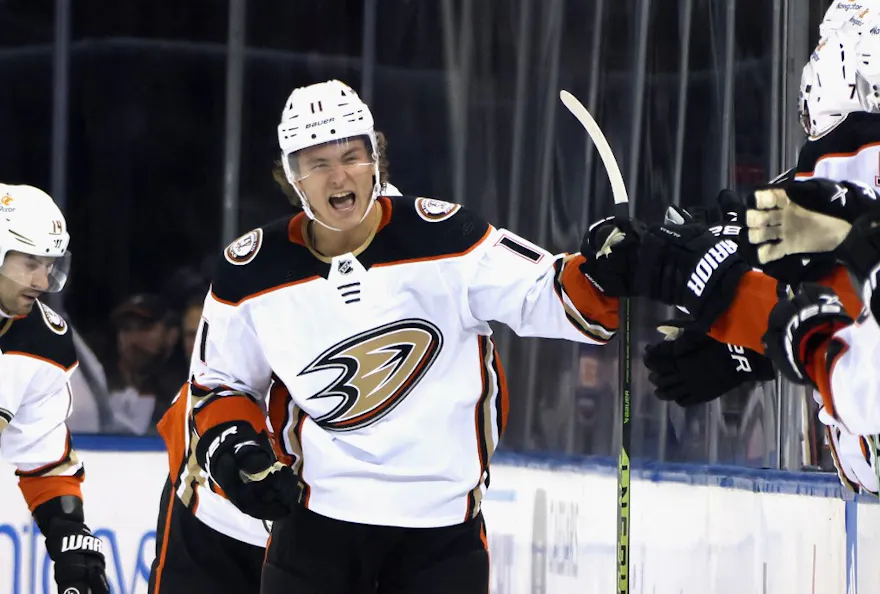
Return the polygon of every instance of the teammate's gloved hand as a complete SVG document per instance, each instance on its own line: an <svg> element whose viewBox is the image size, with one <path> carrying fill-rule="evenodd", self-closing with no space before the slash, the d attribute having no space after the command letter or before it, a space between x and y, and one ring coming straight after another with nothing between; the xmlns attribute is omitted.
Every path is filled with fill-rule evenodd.
<svg viewBox="0 0 880 594"><path fill-rule="evenodd" d="M846 237L837 250L837 256L860 282L865 282L871 273L880 263L880 212L863 215L856 220Z"/></svg>
<svg viewBox="0 0 880 594"><path fill-rule="evenodd" d="M45 538L45 543L49 556L54 562L54 574L59 594L109 594L110 590L105 574L105 561L102 541L94 536L83 522L82 501L77 497L68 495L54 498L39 506L34 512L34 517Z"/></svg>
<svg viewBox="0 0 880 594"><path fill-rule="evenodd" d="M832 252L843 242L855 220L864 214L880 211L880 206L872 188L849 182L835 182L824 179L813 179L802 182L794 182L784 186L758 190L752 196L746 215L746 223L749 230L749 241L757 246L759 262L764 263L774 261L791 254L811 254Z"/></svg>
<svg viewBox="0 0 880 594"><path fill-rule="evenodd" d="M745 226L746 216L746 204L737 194L726 188L717 195L715 204L707 208L687 209L695 221L707 224L715 235L727 237L737 242L740 247L740 253L752 267L759 268L766 274L785 284L795 286L803 282L816 282L828 275L838 262L833 253L810 254L808 258L805 254L789 255L771 262L761 263L758 258L757 246L750 243L748 237L748 230Z"/></svg>
<svg viewBox="0 0 880 594"><path fill-rule="evenodd" d="M639 247L639 223L633 221L616 219L610 216L591 225L582 241L581 254L587 259L580 267L581 272L598 288L607 295L614 297L635 296L635 277L637 270Z"/></svg>
<svg viewBox="0 0 880 594"><path fill-rule="evenodd" d="M693 223L679 225L667 223L663 225L651 225L641 239L636 280L638 293L666 304L684 307L692 318L695 330L707 331L718 317L726 310L734 298L739 280L751 268L738 251L738 244L729 238L717 237L704 225Z"/></svg>
<svg viewBox="0 0 880 594"><path fill-rule="evenodd" d="M290 514L298 503L300 491L298 480L290 467L278 462L266 433L258 434L248 422L226 422L211 428L201 437L196 450L197 460L211 478L223 491L228 499L241 511L255 518L272 521L282 519Z"/></svg>
<svg viewBox="0 0 880 594"><path fill-rule="evenodd" d="M648 379L655 387L655 395L662 400L675 402L684 408L711 401L748 381L767 381L775 378L775 371L769 359L749 349L719 342L702 333L672 325L658 327L667 336L666 340L647 346L643 360L650 373Z"/></svg>
<svg viewBox="0 0 880 594"><path fill-rule="evenodd" d="M818 284L805 283L792 300L780 301L771 312L768 322L768 329L762 339L765 346L765 353L774 363L783 375L796 384L817 386L811 370L834 333L842 328L852 324L853 320L846 313L838 297L830 290Z"/></svg>

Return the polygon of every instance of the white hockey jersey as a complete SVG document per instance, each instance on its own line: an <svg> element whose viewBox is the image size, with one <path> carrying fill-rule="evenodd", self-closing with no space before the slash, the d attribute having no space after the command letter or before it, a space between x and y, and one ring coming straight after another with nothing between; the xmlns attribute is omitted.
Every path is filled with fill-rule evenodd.
<svg viewBox="0 0 880 594"><path fill-rule="evenodd" d="M59 315L38 301L27 316L12 318L0 317L0 457L16 466L21 490L31 511L46 501L62 495L73 495L81 497L80 486L84 476L83 467L72 447L70 435L65 423L70 411L72 398L68 380L78 363L69 327Z"/></svg>
<svg viewBox="0 0 880 594"><path fill-rule="evenodd" d="M818 373L820 391L829 414L847 431L856 435L872 435L880 433L880 382L876 371L880 357L880 327L870 310L866 307L855 323L837 332L827 347L823 368ZM871 289L867 285L865 302L870 303Z"/></svg>
<svg viewBox="0 0 880 594"><path fill-rule="evenodd" d="M517 334L600 344L612 338L617 326L617 300L603 295L577 270L583 256L553 255L508 231L495 229L466 208L437 200L380 197L382 219L377 232L357 251L328 259L310 250L304 240L305 216L300 214L246 234L227 248L206 300L191 371L192 417L198 434L228 420L247 420L259 430L265 430L263 411L255 402L269 391L269 419L282 456L302 480L305 505L314 512L340 520L392 526L429 527L458 524L475 515L489 481L489 461L504 431L508 408L507 386L488 323L491 319L509 325ZM243 390L255 400L229 394Z"/></svg>
<svg viewBox="0 0 880 594"><path fill-rule="evenodd" d="M860 487L874 494L878 490L873 441L872 435L880 433L880 387L873 371L880 359L880 328L866 308L857 323L838 332L829 347L817 376L819 391L816 399L822 402L819 418L827 427L826 436L843 483L851 488ZM859 182L876 190L880 189L880 114L851 113L838 127L819 139L808 141L801 151L795 178L804 181L814 177ZM853 315L853 305L844 300L848 312ZM866 298L861 301L869 303L870 287Z"/></svg>

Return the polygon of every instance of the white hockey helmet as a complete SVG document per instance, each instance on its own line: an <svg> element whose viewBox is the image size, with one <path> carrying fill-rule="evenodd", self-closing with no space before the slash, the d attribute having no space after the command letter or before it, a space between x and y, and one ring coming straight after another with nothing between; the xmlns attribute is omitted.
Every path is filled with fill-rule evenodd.
<svg viewBox="0 0 880 594"><path fill-rule="evenodd" d="M811 55L802 72L799 102L800 120L807 134L812 138L820 137L834 128L844 120L849 113L863 111L855 92L856 84L856 46L859 36L848 34L842 29L831 32L827 37L822 39Z"/></svg>
<svg viewBox="0 0 880 594"><path fill-rule="evenodd" d="M295 152L306 148L354 137L365 136L369 139L371 156L374 166L374 183L370 205L378 198L381 189L378 159L378 145L374 128L374 121L371 111L352 88L338 80L332 80L294 89L287 101L277 131L285 175L299 197L304 211L312 219L316 219L307 198L297 185ZM369 206L363 216L369 211Z"/></svg>
<svg viewBox="0 0 880 594"><path fill-rule="evenodd" d="M45 192L33 186L0 184L0 274L22 285L35 288L43 292L59 292L67 282L70 265L70 253L67 249L70 239L65 218L53 199ZM9 258L10 252L17 252L34 257L25 260ZM45 275L40 284L35 284L37 273Z"/></svg>
<svg viewBox="0 0 880 594"><path fill-rule="evenodd" d="M867 17L869 13L880 11L880 0L834 0L824 14L823 19L819 26L819 38L823 39L829 36L831 33L851 24L858 25L859 21L863 21Z"/></svg>
<svg viewBox="0 0 880 594"><path fill-rule="evenodd" d="M870 113L880 113L880 9L873 11L873 19L864 26L859 29L856 50L857 69L855 74L857 95L863 110Z"/></svg>

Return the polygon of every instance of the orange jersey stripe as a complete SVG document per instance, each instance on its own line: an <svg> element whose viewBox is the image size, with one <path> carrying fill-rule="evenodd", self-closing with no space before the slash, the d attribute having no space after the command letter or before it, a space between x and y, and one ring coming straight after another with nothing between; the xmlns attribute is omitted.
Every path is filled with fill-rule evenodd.
<svg viewBox="0 0 880 594"><path fill-rule="evenodd" d="M41 361L57 367L66 373L71 371L77 367L78 362L68 367L66 367L59 363L50 359L29 353L18 351L7 351L3 354L21 356Z"/></svg>
<svg viewBox="0 0 880 594"><path fill-rule="evenodd" d="M165 444L169 462L169 473L172 478L172 484L176 486L178 481L181 468L187 458L186 435L188 430L186 420L188 408L188 385L184 384L180 391L177 399L165 413L157 425L157 429Z"/></svg>
<svg viewBox="0 0 880 594"><path fill-rule="evenodd" d="M28 505L28 509L32 512L42 504L54 498L66 495L72 495L82 499L81 484L84 479L84 473L80 472L77 476L23 476L19 478L19 487Z"/></svg>
<svg viewBox="0 0 880 594"><path fill-rule="evenodd" d="M740 280L733 302L728 308L716 321L709 332L709 336L721 342L742 346L760 353L764 352L762 338L766 331L770 313L777 302L777 281L761 272L749 271Z"/></svg>
<svg viewBox="0 0 880 594"><path fill-rule="evenodd" d="M268 432L263 412L258 405L246 396L241 395L219 396L207 404L194 414L196 429L201 436L208 430L223 423L234 421L243 421L249 423L257 433Z"/></svg>
<svg viewBox="0 0 880 594"><path fill-rule="evenodd" d="M819 284L831 289L838 295L848 315L854 319L858 318L862 309L862 302L860 296L853 287L848 271L845 267L840 265L835 267L827 276L819 280Z"/></svg>

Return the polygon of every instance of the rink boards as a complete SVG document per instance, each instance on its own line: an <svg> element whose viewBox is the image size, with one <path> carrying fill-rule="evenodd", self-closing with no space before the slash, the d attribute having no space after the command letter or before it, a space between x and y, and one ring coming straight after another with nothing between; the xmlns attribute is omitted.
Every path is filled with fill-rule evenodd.
<svg viewBox="0 0 880 594"><path fill-rule="evenodd" d="M633 472L631 592L649 594L880 593L880 575L874 562L880 555L880 507L867 497L852 498L832 476L745 470L736 468L656 465ZM610 460L589 461L499 454L492 465L491 486L483 506L489 532L492 594L605 594L614 591L616 576L616 465ZM92 531L104 538L108 552L108 573L115 594L146 593L149 568L155 552L155 526L159 497L167 472L167 460L159 440L134 438L77 437L75 443L86 465L86 511ZM0 594L56 593L47 557L18 490L10 467L0 462Z"/></svg>

